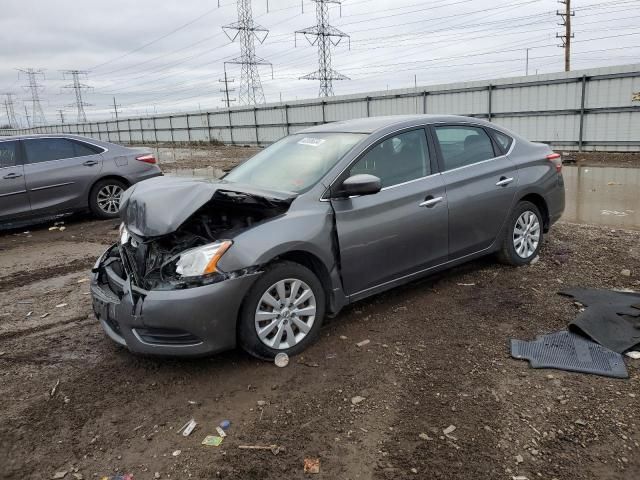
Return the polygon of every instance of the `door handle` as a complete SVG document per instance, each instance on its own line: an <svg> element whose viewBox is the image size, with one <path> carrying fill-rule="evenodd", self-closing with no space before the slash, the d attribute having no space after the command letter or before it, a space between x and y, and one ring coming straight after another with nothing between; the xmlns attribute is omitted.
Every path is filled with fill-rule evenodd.
<svg viewBox="0 0 640 480"><path fill-rule="evenodd" d="M98 164L98 162L93 160L88 160L83 163L83 165L88 166L94 166Z"/></svg>
<svg viewBox="0 0 640 480"><path fill-rule="evenodd" d="M21 177L24 175L20 174L14 173L13 172L8 174L3 177L5 179L16 179Z"/></svg>
<svg viewBox="0 0 640 480"><path fill-rule="evenodd" d="M511 183L514 179L513 177L509 177L509 178L502 176L496 184L496 186L506 186Z"/></svg>
<svg viewBox="0 0 640 480"><path fill-rule="evenodd" d="M439 197L427 196L424 201L419 204L419 207L425 207L430 208L443 201L443 197L441 196Z"/></svg>

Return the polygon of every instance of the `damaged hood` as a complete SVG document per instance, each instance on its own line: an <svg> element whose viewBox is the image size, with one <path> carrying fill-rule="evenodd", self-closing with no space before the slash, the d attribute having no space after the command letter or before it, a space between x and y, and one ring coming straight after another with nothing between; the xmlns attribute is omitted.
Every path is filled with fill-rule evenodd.
<svg viewBox="0 0 640 480"><path fill-rule="evenodd" d="M290 203L296 197L296 193L279 191L263 190L253 186L215 180L160 176L135 184L122 194L120 206L120 216L129 231L140 237L156 237L174 232L193 214L213 198L216 193L227 196L232 201L241 201L248 197L253 201L262 202L268 205Z"/></svg>

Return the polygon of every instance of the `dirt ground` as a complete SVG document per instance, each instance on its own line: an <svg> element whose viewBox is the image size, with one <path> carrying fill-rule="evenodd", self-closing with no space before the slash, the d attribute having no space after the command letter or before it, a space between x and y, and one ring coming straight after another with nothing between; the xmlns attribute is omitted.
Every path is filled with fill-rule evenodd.
<svg viewBox="0 0 640 480"><path fill-rule="evenodd" d="M630 378L622 380L550 370L535 370L508 355L510 338L528 339L564 328L576 316L577 306L556 292L566 286L640 289L640 232L560 223L548 235L537 264L521 268L506 267L486 258L352 305L324 325L319 341L285 368L254 360L238 350L198 361L136 357L107 338L92 315L86 279L96 257L117 237L117 222L75 218L65 220L65 231L50 231L47 225L0 234L0 474L0 479L50 479L58 472L67 472L64 479L90 479L131 472L135 479L290 479L301 478L368 479L422 478L427 479L640 479L640 423L637 415L640 398L640 360L626 359ZM228 436L218 448L200 443L225 418L232 422ZM320 459L320 475L303 474L304 458ZM283 448L275 456L271 451L238 449L239 445L277 445ZM175 432L193 417L199 424L189 438ZM442 431L451 425L456 429L447 436ZM354 405L352 399L358 396L365 399Z"/></svg>

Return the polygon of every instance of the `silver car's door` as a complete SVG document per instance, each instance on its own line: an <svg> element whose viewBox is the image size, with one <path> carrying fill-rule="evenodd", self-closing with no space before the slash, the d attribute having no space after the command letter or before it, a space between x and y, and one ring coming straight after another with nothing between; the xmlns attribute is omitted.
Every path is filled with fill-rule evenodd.
<svg viewBox="0 0 640 480"><path fill-rule="evenodd" d="M23 140L24 150L26 155L25 168L26 184L33 214L38 214L86 207L88 203L88 196L90 188L97 178L102 167L102 156L91 146L64 138L38 138Z"/></svg>
<svg viewBox="0 0 640 480"><path fill-rule="evenodd" d="M494 241L506 219L512 204L518 181L518 171L508 156L503 154L484 128L466 124L458 125L441 125L432 127L435 134L440 168L446 185L449 213L449 258L453 260L488 248Z"/></svg>
<svg viewBox="0 0 640 480"><path fill-rule="evenodd" d="M18 141L0 141L0 221L10 221L29 214L30 208L25 182L24 169L20 159L20 146Z"/></svg>
<svg viewBox="0 0 640 480"><path fill-rule="evenodd" d="M353 298L364 296L394 281L445 261L447 256L447 201L443 181L440 174L433 172L425 130L420 128L391 135L367 150L341 177L364 173L375 175L381 179L383 189L378 194L331 200L335 214L342 273L345 291Z"/></svg>

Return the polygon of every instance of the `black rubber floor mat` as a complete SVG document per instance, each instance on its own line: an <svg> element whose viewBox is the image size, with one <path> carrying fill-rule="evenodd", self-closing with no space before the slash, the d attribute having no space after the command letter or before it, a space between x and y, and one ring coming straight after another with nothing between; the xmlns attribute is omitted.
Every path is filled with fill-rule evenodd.
<svg viewBox="0 0 640 480"><path fill-rule="evenodd" d="M511 354L513 358L529 360L531 368L550 368L620 378L628 378L627 370L621 355L576 334L566 331L562 331L547 335L539 336L535 340L530 342L511 339Z"/></svg>
<svg viewBox="0 0 640 480"><path fill-rule="evenodd" d="M601 345L615 352L622 353L640 344L640 311L638 303L640 299L640 294L635 293L617 292L608 290L575 288L571 288L560 292L561 295L572 297L579 302L588 307L582 312L569 325L569 331L581 334L590 338Z"/></svg>

